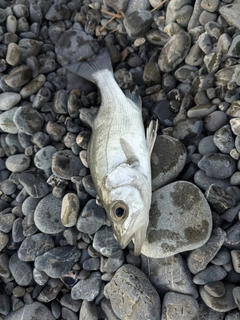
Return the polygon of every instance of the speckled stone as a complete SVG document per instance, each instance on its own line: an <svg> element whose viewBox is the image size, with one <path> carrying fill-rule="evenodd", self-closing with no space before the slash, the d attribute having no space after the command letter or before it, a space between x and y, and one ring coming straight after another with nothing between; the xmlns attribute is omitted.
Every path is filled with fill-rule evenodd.
<svg viewBox="0 0 240 320"><path fill-rule="evenodd" d="M209 239L212 228L212 220L210 208L204 196L198 188L191 183L183 181L178 181L161 188L153 193L152 198L152 205L150 210L149 223L146 240L143 245L141 252L145 255L150 257L159 258L169 257L170 256L183 251L192 250L201 246Z"/></svg>
<svg viewBox="0 0 240 320"><path fill-rule="evenodd" d="M30 161L31 161L30 157L27 156L23 154L17 154L12 156L11 156L7 158L6 163L5 163L8 170L12 172L21 172L27 169L30 165Z"/></svg>
<svg viewBox="0 0 240 320"><path fill-rule="evenodd" d="M55 147L51 146L47 146L45 147L44 147L37 152L34 157L34 164L35 164L37 168L44 170L52 168L51 167L53 154L58 151L57 150Z"/></svg>
<svg viewBox="0 0 240 320"><path fill-rule="evenodd" d="M79 213L80 207L80 203L79 199L77 195L73 193L67 193L63 198L62 202L61 213L61 218L62 224L66 227L71 227L75 225L76 224Z"/></svg>
<svg viewBox="0 0 240 320"><path fill-rule="evenodd" d="M18 107L18 108L14 115L13 120L19 131L29 135L33 135L41 130L44 120L41 114L36 110L30 107L26 106L20 106L22 107Z"/></svg>
<svg viewBox="0 0 240 320"><path fill-rule="evenodd" d="M9 268L14 278L18 285L23 286L28 286L31 282L33 277L32 272L32 268L30 264L19 259L17 254L16 253L12 255L9 261Z"/></svg>
<svg viewBox="0 0 240 320"><path fill-rule="evenodd" d="M13 118L18 109L18 107L14 107L0 114L0 129L4 132L14 134L18 133L19 130L18 129L13 120Z"/></svg>
<svg viewBox="0 0 240 320"><path fill-rule="evenodd" d="M10 109L20 102L21 98L20 94L13 92L5 92L0 94L0 109L1 111L5 111Z"/></svg>
<svg viewBox="0 0 240 320"><path fill-rule="evenodd" d="M76 300L77 299L82 299L88 301L93 301L98 294L99 294L101 285L100 273L96 272L92 272L88 278L80 280L72 289L71 291L71 295L72 299Z"/></svg>
<svg viewBox="0 0 240 320"><path fill-rule="evenodd" d="M149 11L141 10L137 11L135 11L127 15L126 16L123 21L124 25L129 36L133 38L138 38L144 36L149 29L153 20L152 15Z"/></svg>

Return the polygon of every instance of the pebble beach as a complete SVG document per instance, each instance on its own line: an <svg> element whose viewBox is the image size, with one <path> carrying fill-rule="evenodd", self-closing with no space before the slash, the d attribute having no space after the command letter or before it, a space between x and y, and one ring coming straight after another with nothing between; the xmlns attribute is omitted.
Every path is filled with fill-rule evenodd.
<svg viewBox="0 0 240 320"><path fill-rule="evenodd" d="M0 0L0 320L240 320L240 0L113 0L18 0L10 1ZM68 71L64 65L92 59L105 47L109 49L115 79L123 91L137 88L142 100L142 114L145 127L153 120L158 120L158 134L151 157L152 179L152 201L147 237L140 256L134 256L132 242L123 250L114 237L111 225L103 208L96 203L97 194L87 163L86 152L91 133L89 119L98 112L101 102L99 90L94 84Z"/></svg>

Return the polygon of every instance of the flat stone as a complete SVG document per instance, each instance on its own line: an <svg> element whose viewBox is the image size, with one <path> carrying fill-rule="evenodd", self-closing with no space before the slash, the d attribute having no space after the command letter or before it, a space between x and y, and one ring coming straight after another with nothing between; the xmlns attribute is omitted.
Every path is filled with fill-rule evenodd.
<svg viewBox="0 0 240 320"><path fill-rule="evenodd" d="M212 265L210 265L205 269L201 271L194 276L193 281L195 284L202 285L216 281L219 281L223 279L227 274L226 270L220 266Z"/></svg>
<svg viewBox="0 0 240 320"><path fill-rule="evenodd" d="M181 140L188 140L193 139L197 137L201 134L203 127L203 122L201 119L195 118L186 118L188 119L183 119L178 121L174 127L173 133L173 137L178 139Z"/></svg>
<svg viewBox="0 0 240 320"><path fill-rule="evenodd" d="M73 300L81 299L85 300L89 302L94 300L99 293L100 292L101 282L100 273L96 272L95 273L93 272L87 279L83 279L78 282L72 289L71 292L71 296Z"/></svg>
<svg viewBox="0 0 240 320"><path fill-rule="evenodd" d="M34 198L42 198L48 194L49 192L49 186L42 175L34 172L22 172L19 177L19 182L22 184L29 195Z"/></svg>
<svg viewBox="0 0 240 320"><path fill-rule="evenodd" d="M191 296L173 292L169 292L165 294L162 304L162 309L161 320L165 320L169 319L173 320L186 319L197 319L198 317L199 312L199 308L197 300L193 297Z"/></svg>
<svg viewBox="0 0 240 320"><path fill-rule="evenodd" d="M225 317L225 312L220 312L216 311L211 308L210 308L202 301L200 301L199 304L199 319L202 320L223 320Z"/></svg>
<svg viewBox="0 0 240 320"><path fill-rule="evenodd" d="M34 221L37 228L41 231L48 234L55 234L60 232L64 230L65 228L61 221L61 204L62 200L55 197L51 194L49 194L43 198L38 204L35 210L34 215Z"/></svg>
<svg viewBox="0 0 240 320"><path fill-rule="evenodd" d="M103 226L102 228L95 233L93 240L93 248L98 252L105 256L109 257L114 253L121 249L120 245L119 244L115 238L113 234L113 231L111 227Z"/></svg>
<svg viewBox="0 0 240 320"><path fill-rule="evenodd" d="M61 218L62 224L66 227L72 227L76 224L79 213L80 207L80 203L79 199L77 195L73 193L67 193L63 198L62 202L61 213Z"/></svg>
<svg viewBox="0 0 240 320"><path fill-rule="evenodd" d="M9 65L14 66L16 66L20 61L20 48L16 43L10 42L7 49L6 61ZM13 16L12 16L12 17L16 18Z"/></svg>
<svg viewBox="0 0 240 320"><path fill-rule="evenodd" d="M20 102L21 98L20 94L13 92L5 92L0 94L0 110L4 111L8 110L12 108L17 104Z"/></svg>
<svg viewBox="0 0 240 320"><path fill-rule="evenodd" d="M9 268L13 277L18 285L23 286L27 286L31 283L33 276L32 272L32 268L30 264L19 259L17 253L16 253L12 255L9 261Z"/></svg>
<svg viewBox="0 0 240 320"><path fill-rule="evenodd" d="M240 29L240 22L238 18L240 13L239 2L240 1L236 0L231 3L227 5L223 6L219 8L219 12L224 18L230 26L234 26L239 29Z"/></svg>
<svg viewBox="0 0 240 320"><path fill-rule="evenodd" d="M44 170L52 168L51 167L53 154L58 151L56 149L56 148L50 145L45 147L44 147L37 152L34 157L34 164L35 164L37 168Z"/></svg>
<svg viewBox="0 0 240 320"><path fill-rule="evenodd" d="M21 97L24 99L25 99L38 91L44 84L46 80L46 79L45 75L41 74L40 74L37 76L24 86L20 92Z"/></svg>
<svg viewBox="0 0 240 320"><path fill-rule="evenodd" d="M194 296L196 299L198 296L198 292L195 284L194 284L192 279L193 277L188 268L185 261L180 254L165 258L151 258L146 256L142 254L141 257L142 261L141 265L141 269L148 277L160 295L162 296L168 292L168 291L172 291L185 294Z"/></svg>
<svg viewBox="0 0 240 320"><path fill-rule="evenodd" d="M26 106L20 106L22 107L18 107L18 108L14 115L13 120L19 131L32 136L33 135L38 132L41 131L44 121L44 120L41 114L36 110L30 107Z"/></svg>
<svg viewBox="0 0 240 320"><path fill-rule="evenodd" d="M211 282L205 285L204 284L204 288L211 296L216 297L222 297L225 293L225 287L223 282L221 281L213 281L215 282Z"/></svg>
<svg viewBox="0 0 240 320"><path fill-rule="evenodd" d="M152 14L148 11L144 10L138 10L128 14L127 14L123 21L123 23L129 36L133 38L137 38L141 37L145 35L149 29L153 20Z"/></svg>
<svg viewBox="0 0 240 320"><path fill-rule="evenodd" d="M79 259L81 255L81 251L75 246L61 246L63 247L58 247L54 248L39 256L35 258L35 266L38 270L43 271L50 277L53 278L59 278L70 271L72 267Z"/></svg>
<svg viewBox="0 0 240 320"><path fill-rule="evenodd" d="M159 296L156 290L143 272L137 268L129 264L127 264L118 269L111 281L105 286L104 290L104 294L108 300L110 298L111 305L114 312L120 319L130 319L134 320L143 319L151 319L160 320L160 309L161 305Z"/></svg>
<svg viewBox="0 0 240 320"><path fill-rule="evenodd" d="M167 184L174 180L179 174L182 170L185 164L187 155L185 146L177 139L166 135L158 135L154 145L151 157L152 181L152 187L153 191L154 191Z"/></svg>
<svg viewBox="0 0 240 320"><path fill-rule="evenodd" d="M170 184L154 192L152 196L152 205L150 210L149 223L146 240L143 245L142 252L145 256L156 258L161 258L168 257L177 253L201 247L209 239L212 228L212 220L210 208L204 196L198 188L191 183L183 181L179 181Z"/></svg>
<svg viewBox="0 0 240 320"><path fill-rule="evenodd" d="M94 320L99 320L97 310L95 304L93 302L89 302L85 300L82 303L80 312L79 316L81 320L90 320L88 319Z"/></svg>
<svg viewBox="0 0 240 320"><path fill-rule="evenodd" d="M213 140L215 144L222 153L224 153L229 154L232 149L233 149L235 145L234 140L231 129L229 125L226 125L222 127L217 131L215 132Z"/></svg>
<svg viewBox="0 0 240 320"><path fill-rule="evenodd" d="M31 69L27 66L25 65L21 65L23 66L16 67L9 73L5 79L5 83L12 88L15 88L23 86L26 83L31 79L32 73Z"/></svg>
<svg viewBox="0 0 240 320"><path fill-rule="evenodd" d="M30 165L30 161L31 161L30 157L29 157L24 154L17 154L8 157L5 164L6 164L7 169L12 172L21 172L27 169Z"/></svg>
<svg viewBox="0 0 240 320"><path fill-rule="evenodd" d="M18 129L13 120L13 118L18 109L18 107L14 107L0 114L0 129L4 132L14 134L18 133L19 130Z"/></svg>

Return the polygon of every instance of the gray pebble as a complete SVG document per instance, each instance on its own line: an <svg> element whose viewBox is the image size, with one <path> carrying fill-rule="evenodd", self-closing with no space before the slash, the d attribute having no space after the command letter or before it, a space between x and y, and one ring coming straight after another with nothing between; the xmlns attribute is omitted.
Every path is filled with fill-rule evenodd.
<svg viewBox="0 0 240 320"><path fill-rule="evenodd" d="M36 283L40 285L41 286L42 286L46 284L49 278L47 274L46 273L35 268L33 270L33 277Z"/></svg>
<svg viewBox="0 0 240 320"><path fill-rule="evenodd" d="M16 218L16 216L12 213L8 213L0 215L0 231L5 232L3 233L7 233L11 231L12 229L13 223Z"/></svg>
<svg viewBox="0 0 240 320"><path fill-rule="evenodd" d="M153 193L152 198L152 206L150 212L149 224L147 232L147 237L142 248L142 253L147 256L157 258L164 258L180 252L196 248L203 245L208 239L210 235L212 227L212 221L210 208L205 198L198 188L189 182L178 181L161 188Z"/></svg>
<svg viewBox="0 0 240 320"><path fill-rule="evenodd" d="M122 250L120 250L114 253L108 258L104 259L105 258L102 258L101 263L101 272L106 272L111 273L115 272L121 267L124 262L124 254Z"/></svg>
<svg viewBox="0 0 240 320"><path fill-rule="evenodd" d="M86 175L88 176L83 177L82 181L84 189L85 189L87 193L89 193L92 197L96 198L97 196L97 192L95 187L93 183L91 175Z"/></svg>
<svg viewBox="0 0 240 320"><path fill-rule="evenodd" d="M195 274L205 269L207 265L214 257L217 253L221 247L224 241L226 233L221 229L219 228L215 228L217 229L214 229L210 238L203 246L192 251L191 252L188 257L187 262L189 270L194 274Z"/></svg>
<svg viewBox="0 0 240 320"><path fill-rule="evenodd" d="M51 121L49 121L46 126L46 129L47 133L53 142L54 141L60 141L66 132L66 128L59 124L55 122Z"/></svg>
<svg viewBox="0 0 240 320"><path fill-rule="evenodd" d="M232 57L239 58L240 58L240 54L238 49L240 45L240 35L236 35L238 36L234 37L230 48L229 49L227 55Z"/></svg>
<svg viewBox="0 0 240 320"><path fill-rule="evenodd" d="M229 121L230 123L231 128L232 132L236 135L239 135L240 133L240 118L234 118Z"/></svg>
<svg viewBox="0 0 240 320"><path fill-rule="evenodd" d="M70 17L70 11L66 5L56 3L51 6L47 12L45 17L46 19L54 22L55 21L64 20L68 20Z"/></svg>
<svg viewBox="0 0 240 320"><path fill-rule="evenodd" d="M227 273L225 269L220 266L212 265L210 265L205 269L196 274L193 278L193 281L195 284L202 285L215 281L219 281L223 279L226 275Z"/></svg>
<svg viewBox="0 0 240 320"><path fill-rule="evenodd" d="M70 293L68 293L64 295L60 300L61 305L67 308L73 310L71 311L78 312L80 309L81 305L81 301L79 300L73 300Z"/></svg>
<svg viewBox="0 0 240 320"><path fill-rule="evenodd" d="M210 185L214 184L217 185L221 186L222 188L226 188L230 186L230 182L229 179L223 179L211 178L207 176L204 170L199 170L195 173L194 177L194 181L197 186L204 190L208 189Z"/></svg>
<svg viewBox="0 0 240 320"><path fill-rule="evenodd" d="M191 66L200 66L202 64L203 58L203 53L198 44L199 43L195 43L190 49L188 53L185 58L185 63Z"/></svg>
<svg viewBox="0 0 240 320"><path fill-rule="evenodd" d="M221 281L214 281L216 282L211 282L205 285L204 284L204 288L211 296L216 297L222 297L225 293L225 287L223 282Z"/></svg>
<svg viewBox="0 0 240 320"><path fill-rule="evenodd" d="M199 19L202 12L203 12L203 8L201 6L201 1L203 0L196 0L194 6L193 12L188 25L188 31L198 26L199 26L200 22L199 24Z"/></svg>
<svg viewBox="0 0 240 320"><path fill-rule="evenodd" d="M236 286L230 283L226 282L225 285L225 293L226 294L221 297L214 297L209 294L204 288L205 287L200 287L200 293L201 297L207 306L219 312L226 312L236 308L236 306L235 302L233 298L233 289L237 287Z"/></svg>
<svg viewBox="0 0 240 320"><path fill-rule="evenodd" d="M233 101L228 109L227 108L226 114L231 117L240 117L240 101L238 100L234 101Z"/></svg>
<svg viewBox="0 0 240 320"><path fill-rule="evenodd" d="M18 45L16 43L12 42L10 43L9 44L7 50L6 58L6 62L10 65L12 66L16 66L20 61L20 49Z"/></svg>
<svg viewBox="0 0 240 320"><path fill-rule="evenodd" d="M213 139L215 144L222 153L224 153L229 154L232 148L233 150L234 146L234 138L233 136L229 125L226 125L222 127L217 131L215 132L214 137Z"/></svg>
<svg viewBox="0 0 240 320"><path fill-rule="evenodd" d="M9 257L4 253L0 253L0 263L1 265L0 276L6 278L10 276L11 274L9 267Z"/></svg>
<svg viewBox="0 0 240 320"><path fill-rule="evenodd" d="M13 224L12 229L12 238L14 242L19 243L17 242L22 242L25 238L24 234L23 236L22 218L21 219L20 217L16 219Z"/></svg>
<svg viewBox="0 0 240 320"><path fill-rule="evenodd" d="M43 176L37 173L27 172L22 172L19 177L19 181L24 187L26 191L31 197L36 198L41 198L47 195L49 191L49 187L45 180Z"/></svg>
<svg viewBox="0 0 240 320"><path fill-rule="evenodd" d="M93 234L97 232L105 222L106 218L105 210L101 207L97 205L95 200L91 198L86 204L81 212L76 225L79 231L89 234Z"/></svg>
<svg viewBox="0 0 240 320"><path fill-rule="evenodd" d="M78 176L81 169L83 169L83 165L80 160L77 156L73 154L71 150L63 150L55 153L54 154L52 160L52 170L54 174L58 177L63 179L70 180L72 176Z"/></svg>
<svg viewBox="0 0 240 320"><path fill-rule="evenodd" d="M234 288L232 294L233 292L233 297L236 304L239 310L240 302L240 288L238 287L236 287Z"/></svg>
<svg viewBox="0 0 240 320"><path fill-rule="evenodd" d="M10 156L7 158L6 163L5 163L8 170L12 172L21 172L27 169L30 165L30 161L31 161L29 157L24 155L25 154L15 154L17 155Z"/></svg>
<svg viewBox="0 0 240 320"><path fill-rule="evenodd" d="M98 252L107 257L109 257L115 252L121 249L119 244L115 238L111 227L104 226L94 234L93 243L93 248Z"/></svg>
<svg viewBox="0 0 240 320"><path fill-rule="evenodd" d="M31 282L33 277L32 272L32 268L30 264L26 262L22 261L18 258L17 254L16 253L12 255L9 261L9 268L13 277L18 285L23 286L28 286Z"/></svg>
<svg viewBox="0 0 240 320"><path fill-rule="evenodd" d="M41 255L50 250L54 248L54 243L53 239L50 235L42 233L39 233L28 237L22 242L18 251L18 257L23 261L33 261L35 260L37 256Z"/></svg>
<svg viewBox="0 0 240 320"><path fill-rule="evenodd" d="M38 204L35 210L34 215L34 221L36 225L37 228L41 231L48 234L55 234L60 232L64 230L65 229L61 221L60 215L61 213L61 204L62 200L55 197L51 194L49 194L43 198Z"/></svg>
<svg viewBox="0 0 240 320"><path fill-rule="evenodd" d="M169 136L163 136L158 135L154 145L151 157L152 181L152 185L153 191L161 187L174 180L179 174L182 170L185 164L186 160L186 150L183 144L178 140Z"/></svg>
<svg viewBox="0 0 240 320"><path fill-rule="evenodd" d="M73 300L81 299L85 300L89 302L94 300L99 293L100 291L101 283L100 274L97 272L92 272L88 278L81 280L72 288L71 292L71 296Z"/></svg>
<svg viewBox="0 0 240 320"><path fill-rule="evenodd" d="M146 38L151 44L156 45L163 47L169 40L169 36L164 32L160 30L156 29L150 29L146 34ZM158 73L155 75L159 77ZM150 59L149 63L151 61ZM156 80L155 81L156 83Z"/></svg>
<svg viewBox="0 0 240 320"><path fill-rule="evenodd" d="M184 60L190 47L190 36L185 32L182 31L177 34L173 36L172 37L163 48L159 56L158 63L161 71L165 72L169 72L171 71Z"/></svg>
<svg viewBox="0 0 240 320"><path fill-rule="evenodd" d="M86 260L83 263L83 269L90 271L97 270L98 270L100 266L100 262L99 258L90 258Z"/></svg>
<svg viewBox="0 0 240 320"><path fill-rule="evenodd" d="M75 246L61 246L63 247L58 247L54 248L39 256L35 258L35 266L38 270L43 271L50 277L53 278L59 278L70 271L74 263L75 263L79 260L81 253Z"/></svg>
<svg viewBox="0 0 240 320"><path fill-rule="evenodd" d="M236 204L236 202L234 198L233 198L225 192L225 190L218 185L217 185L211 184L207 190L206 189L205 195L212 208L218 213L221 213L225 211L226 209L234 207Z"/></svg>
<svg viewBox="0 0 240 320"><path fill-rule="evenodd" d="M201 134L203 127L203 121L199 119L195 118L186 118L188 119L179 120L176 124L173 131L173 137L178 139L181 140L188 140L193 139L197 137Z"/></svg>
<svg viewBox="0 0 240 320"><path fill-rule="evenodd" d="M44 147L37 152L34 157L34 163L38 168L43 170L50 169L51 167L53 154L58 151L56 149L56 148L52 146L48 146Z"/></svg>
<svg viewBox="0 0 240 320"><path fill-rule="evenodd" d="M40 74L24 86L20 92L21 95L23 99L24 99L30 96L38 91L44 84L46 80L46 77L42 74Z"/></svg>
<svg viewBox="0 0 240 320"><path fill-rule="evenodd" d="M214 153L216 153L218 150L214 142L214 136L212 135L208 136L207 136L203 138L202 138L198 146L198 151L203 155Z"/></svg>
<svg viewBox="0 0 240 320"><path fill-rule="evenodd" d="M8 242L9 238L9 236L1 231L0 232L0 251L2 251L4 249Z"/></svg>
<svg viewBox="0 0 240 320"><path fill-rule="evenodd" d="M4 112L0 114L0 129L4 132L5 132L9 133L14 134L18 133L18 129L15 124L13 120L13 118L18 109L18 107L14 107L9 110L5 111Z"/></svg>
<svg viewBox="0 0 240 320"><path fill-rule="evenodd" d="M9 73L5 79L6 84L12 88L15 88L23 86L24 84L28 82L31 78L32 73L30 68L28 66L24 65L21 66L17 67L16 67Z"/></svg>
<svg viewBox="0 0 240 320"><path fill-rule="evenodd" d="M221 1L217 0L212 0L208 1L206 0L202 0L201 3L201 7L205 10L209 11L210 12L215 12L219 5L219 2Z"/></svg>
<svg viewBox="0 0 240 320"><path fill-rule="evenodd" d="M183 65L175 71L174 75L177 80L181 82L191 84L194 78L197 76L198 72L198 68L193 66L185 65Z"/></svg>
<svg viewBox="0 0 240 320"><path fill-rule="evenodd" d="M26 106L20 106L22 107L18 107L18 109L15 113L13 119L14 122L20 132L23 132L29 135L32 135L40 131L44 122L42 115L36 110L30 107Z"/></svg>
<svg viewBox="0 0 240 320"><path fill-rule="evenodd" d="M202 104L195 106L191 108L187 111L187 116L190 118L196 118L200 119L204 118L209 114L210 114L217 109L217 106L211 103L206 103L208 104Z"/></svg>
<svg viewBox="0 0 240 320"><path fill-rule="evenodd" d="M231 254L233 266L235 271L238 273L240 273L240 250L231 250Z"/></svg>
<svg viewBox="0 0 240 320"><path fill-rule="evenodd" d="M239 29L240 29L240 23L238 18L240 13L239 3L238 1L234 1L234 2L225 6L223 6L219 8L219 12L224 18L231 27L232 25Z"/></svg>
<svg viewBox="0 0 240 320"><path fill-rule="evenodd" d="M133 38L138 38L144 36L149 29L153 20L152 15L149 11L142 10L138 10L126 15L126 16L123 21L124 25L129 36Z"/></svg>
<svg viewBox="0 0 240 320"><path fill-rule="evenodd" d="M94 320L99 320L97 310L95 304L92 302L88 302L90 301L83 300L81 307L81 308L79 316L81 320L90 320L88 319Z"/></svg>
<svg viewBox="0 0 240 320"><path fill-rule="evenodd" d="M68 94L66 90L60 90L55 93L53 101L53 111L57 113L58 114L67 114L67 108Z"/></svg>
<svg viewBox="0 0 240 320"><path fill-rule="evenodd" d="M120 319L129 318L134 320L137 319L160 319L160 301L159 296L156 290L148 279L144 273L137 268L128 264L121 267L115 274L111 281L105 286L104 291L106 298L110 299L112 308L114 312Z"/></svg>
<svg viewBox="0 0 240 320"><path fill-rule="evenodd" d="M214 12L209 12L205 10L202 10L204 11L200 14L199 19L200 24L204 26L209 22L216 21L217 19L217 14Z"/></svg>
<svg viewBox="0 0 240 320"><path fill-rule="evenodd" d="M185 319L193 319L198 318L199 310L198 301L197 303L196 299L191 296L173 292L169 292L165 294L162 304L162 308L161 319L164 320L170 319L175 320L181 319L181 317Z"/></svg>
<svg viewBox="0 0 240 320"><path fill-rule="evenodd" d="M5 111L10 109L20 102L21 98L21 97L18 93L12 92L5 92L0 94L0 110Z"/></svg>
<svg viewBox="0 0 240 320"><path fill-rule="evenodd" d="M225 112L216 110L218 111L216 111L213 112L204 119L204 124L206 129L212 132L214 132L221 128L223 126L227 124L227 116Z"/></svg>
<svg viewBox="0 0 240 320"><path fill-rule="evenodd" d="M225 320L238 320L240 316L240 312L236 310L235 310L228 312L228 313L225 318Z"/></svg>
<svg viewBox="0 0 240 320"><path fill-rule="evenodd" d="M63 283L59 280L61 279L49 279L46 286L41 290L41 288L39 288L40 293L37 295L37 292L35 292L36 298L39 301L45 303L49 302L55 299L63 286Z"/></svg>
<svg viewBox="0 0 240 320"><path fill-rule="evenodd" d="M6 180L4 180L0 183L1 189L2 192L7 195L11 195L15 193L16 189L16 185L8 179Z"/></svg>

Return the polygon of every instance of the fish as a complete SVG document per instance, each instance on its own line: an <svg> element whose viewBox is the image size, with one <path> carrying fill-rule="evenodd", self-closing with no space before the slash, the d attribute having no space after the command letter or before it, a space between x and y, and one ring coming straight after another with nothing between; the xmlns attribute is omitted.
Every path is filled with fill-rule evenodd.
<svg viewBox="0 0 240 320"><path fill-rule="evenodd" d="M145 132L142 116L142 102L137 90L123 92L115 80L113 72L110 54L107 47L99 52L92 61L83 61L70 64L64 66L67 70L80 76L96 84L100 92L101 104L96 116L88 122L91 123L92 131L87 150L87 162L97 193L97 203L103 206L112 225L113 233L123 250L132 240L134 244L134 255L140 255L142 246L146 238L146 234L149 221L149 212L151 204L152 189L151 176L151 154L157 134L157 129L158 125L157 121L152 120Z"/></svg>

